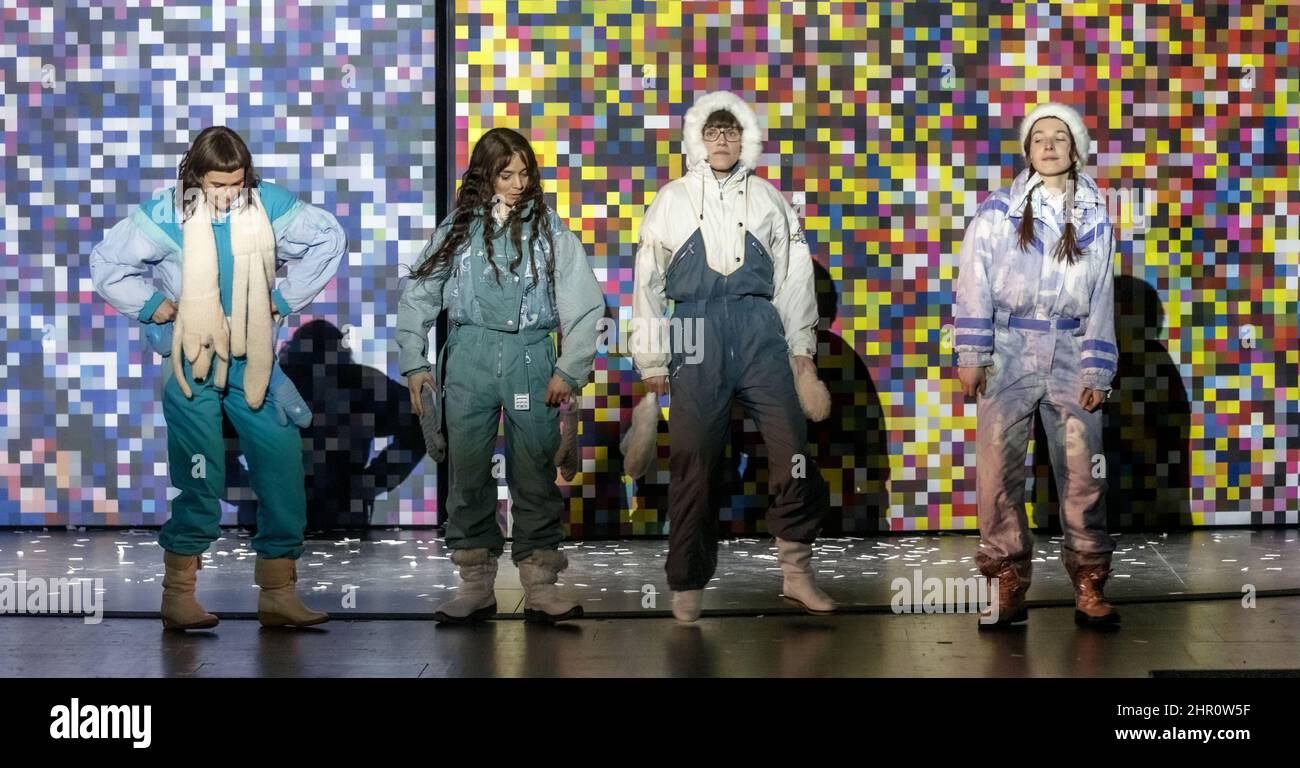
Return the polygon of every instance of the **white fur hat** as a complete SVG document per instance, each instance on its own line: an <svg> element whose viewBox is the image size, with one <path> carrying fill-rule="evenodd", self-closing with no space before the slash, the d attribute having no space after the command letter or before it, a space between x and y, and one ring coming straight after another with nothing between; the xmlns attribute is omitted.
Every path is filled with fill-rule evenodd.
<svg viewBox="0 0 1300 768"><path fill-rule="evenodd" d="M1090 156L1091 143L1090 136L1081 116L1076 110L1064 104L1049 102L1037 106L1026 115L1020 126L1020 143L1022 150L1033 126L1040 119L1051 117L1058 118L1066 124L1074 141L1077 158L1075 165L1076 171L1083 172Z"/></svg>
<svg viewBox="0 0 1300 768"><path fill-rule="evenodd" d="M683 125L683 148L687 158L688 167L693 167L708 156L703 137L704 124L710 114L718 110L726 110L735 117L743 130L740 160L750 171L756 169L762 150L764 136L755 113L738 95L725 91L716 91L702 94L686 113Z"/></svg>

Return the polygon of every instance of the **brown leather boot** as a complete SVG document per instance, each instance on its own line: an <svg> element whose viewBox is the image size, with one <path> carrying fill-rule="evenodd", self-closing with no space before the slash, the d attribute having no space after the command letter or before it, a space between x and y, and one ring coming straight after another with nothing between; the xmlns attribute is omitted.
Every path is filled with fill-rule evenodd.
<svg viewBox="0 0 1300 768"><path fill-rule="evenodd" d="M215 627L219 622L218 617L205 611L195 598L197 573L202 567L201 555L183 555L164 550L165 574L163 580L163 592L161 608L162 621L165 629L172 630L205 629Z"/></svg>
<svg viewBox="0 0 1300 768"><path fill-rule="evenodd" d="M1106 599L1103 593L1104 585L1113 571L1110 567L1111 553L1085 553L1062 547L1062 558L1074 586L1076 605L1074 616L1075 622L1079 627L1100 628L1114 627L1120 623L1120 615Z"/></svg>
<svg viewBox="0 0 1300 768"><path fill-rule="evenodd" d="M289 558L265 558L258 556L255 565L255 582L260 588L258 603L258 619L263 626L272 627L290 626L295 627L306 627L326 622L330 618L327 613L310 610L301 601L296 590L296 561Z"/></svg>
<svg viewBox="0 0 1300 768"><path fill-rule="evenodd" d="M989 580L996 579L996 584L990 584L990 591L996 586L997 602L996 606L990 605L980 612L979 629L983 630L1009 627L1013 623L1026 621L1028 617L1026 595L1032 581L1032 561L1028 558L1018 560L987 561L980 563L980 570Z"/></svg>

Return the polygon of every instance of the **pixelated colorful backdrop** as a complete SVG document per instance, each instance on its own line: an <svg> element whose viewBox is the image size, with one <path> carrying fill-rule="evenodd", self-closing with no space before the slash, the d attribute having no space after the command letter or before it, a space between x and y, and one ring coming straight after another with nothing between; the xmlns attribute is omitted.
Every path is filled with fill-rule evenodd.
<svg viewBox="0 0 1300 768"><path fill-rule="evenodd" d="M169 492L159 359L142 340L140 323L120 315L99 297L91 283L87 255L110 227L158 190L174 183L177 163L193 137L208 124L227 124L245 137L262 176L335 213L349 235L350 251L334 282L280 333L282 359L317 411L305 441L313 487L312 523L434 524L436 517L435 468L411 442L410 425L393 418L407 391L397 372L393 338L400 262L410 262L436 223L435 194L442 177L434 164L437 20L412 4L180 3L19 3L4 4L0 67L3 102L3 266L5 326L0 351L6 398L0 408L5 443L0 496L0 525L160 525L166 517ZM225 523L248 516L253 497L243 468L231 458Z"/></svg>
<svg viewBox="0 0 1300 768"><path fill-rule="evenodd" d="M1300 425L1297 384L1298 106L1300 99L1300 9L1285 3L1223 3L1210 6L1107 3L561 2L461 2L456 20L457 165L463 167L474 139L496 124L518 127L536 143L556 206L587 244L614 316L627 327L638 221L658 188L683 173L680 122L698 92L727 88L754 104L768 134L760 170L800 208L820 270L823 316L818 367L834 393L837 411L812 431L813 451L834 492L831 531L974 529L974 407L959 394L948 342L958 243L979 202L1023 167L1016 139L1019 118L1038 101L1056 97L1081 109L1095 138L1093 173L1125 215L1116 262L1122 378L1106 416L1111 519L1117 526L1296 523ZM585 388L584 472L570 494L569 527L575 535L643 534L663 531L667 461L643 484L622 483L616 438L640 387L628 356L598 358L594 383ZM765 499L761 449L749 424L733 446L734 494L722 527L733 533L761 532ZM1031 480L1039 512L1054 494L1043 455Z"/></svg>
<svg viewBox="0 0 1300 768"><path fill-rule="evenodd" d="M157 524L165 518L165 452L156 360L139 342L138 326L103 304L90 287L85 255L109 225L170 176L187 140L207 121L226 121L247 137L266 175L335 210L353 238L348 264L309 312L341 332L293 319L310 366L329 342L328 366L308 370L376 408L356 416L336 406L313 427L317 461L368 460L377 468L355 482L368 521L380 525L434 522L433 465L413 462L402 423L376 430L401 394L391 339L400 263L409 262L432 225L434 188L463 168L474 139L496 124L517 127L534 141L553 203L587 245L616 327L627 322L638 221L657 188L682 173L680 121L697 92L729 88L753 103L768 132L760 170L800 209L819 268L819 369L836 399L836 413L810 431L812 449L835 494L830 532L974 529L974 408L958 392L948 340L958 244L977 203L1023 168L1015 131L1027 107L1052 97L1080 108L1094 137L1091 173L1111 196L1120 231L1116 262L1120 376L1107 412L1107 469L1113 526L1296 524L1300 481L1297 295L1300 291L1300 11L1284 2L1197 4L1071 3L459 2L455 10L455 73L442 72L455 110L456 168L433 169L434 20L416 6L376 3L335 10L285 4L273 12L233 5L116 10L15 8L4 10L4 272L5 486L0 495L0 524ZM624 479L616 441L640 388L630 360L615 346L584 391L583 473L567 488L571 536L659 534L665 530L667 461L640 484ZM721 517L728 533L761 533L765 475L761 445L739 415L731 452L735 495ZM1037 523L1053 525L1051 476L1042 455L1030 480ZM335 376L341 350L366 370ZM248 491L235 488L228 523Z"/></svg>

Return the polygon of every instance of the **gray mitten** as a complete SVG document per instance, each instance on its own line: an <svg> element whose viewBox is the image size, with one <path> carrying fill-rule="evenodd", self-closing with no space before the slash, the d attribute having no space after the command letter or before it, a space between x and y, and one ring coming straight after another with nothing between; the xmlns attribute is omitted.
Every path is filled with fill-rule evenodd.
<svg viewBox="0 0 1300 768"><path fill-rule="evenodd" d="M577 475L579 463L577 436L580 411L575 402L571 401L560 405L560 442L554 458L554 463L559 470L565 481L570 481Z"/></svg>
<svg viewBox="0 0 1300 768"><path fill-rule="evenodd" d="M442 462L446 456L447 443L442 431L441 403L433 385L426 382L420 392L423 413L420 417L420 422L426 445L427 454L436 462Z"/></svg>

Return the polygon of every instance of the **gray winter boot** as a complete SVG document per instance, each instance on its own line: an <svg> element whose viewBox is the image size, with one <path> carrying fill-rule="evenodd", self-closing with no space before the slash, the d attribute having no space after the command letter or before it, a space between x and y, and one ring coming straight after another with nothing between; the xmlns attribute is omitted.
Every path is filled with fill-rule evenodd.
<svg viewBox="0 0 1300 768"><path fill-rule="evenodd" d="M497 609L494 588L498 567L498 558L486 548L452 550L451 561L458 566L462 582L454 598L443 603L433 615L436 622L453 624L469 624L485 620L495 615Z"/></svg>
<svg viewBox="0 0 1300 768"><path fill-rule="evenodd" d="M527 558L517 563L521 580L525 593L525 621L550 624L568 619L579 618L583 615L583 608L575 602L561 597L555 585L559 575L568 565L567 557L557 549L539 549L532 552Z"/></svg>

